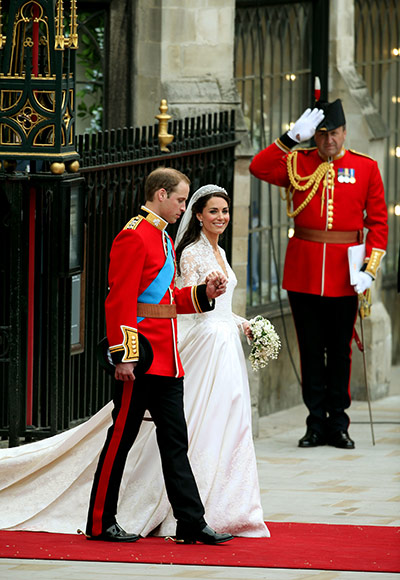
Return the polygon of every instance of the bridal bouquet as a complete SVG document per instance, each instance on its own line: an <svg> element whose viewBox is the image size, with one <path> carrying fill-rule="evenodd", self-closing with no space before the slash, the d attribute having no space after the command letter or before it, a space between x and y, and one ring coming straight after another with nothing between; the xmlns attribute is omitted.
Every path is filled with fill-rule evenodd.
<svg viewBox="0 0 400 580"><path fill-rule="evenodd" d="M249 321L250 327L253 337L251 344L252 346L249 358L253 370L255 371L266 366L270 359L277 359L281 346L281 342L279 337L270 321L258 315Z"/></svg>

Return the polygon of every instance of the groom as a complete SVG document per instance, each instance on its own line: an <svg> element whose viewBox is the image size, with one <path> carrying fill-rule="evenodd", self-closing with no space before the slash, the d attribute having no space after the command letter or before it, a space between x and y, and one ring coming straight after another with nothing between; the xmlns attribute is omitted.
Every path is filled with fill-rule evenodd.
<svg viewBox="0 0 400 580"><path fill-rule="evenodd" d="M139 539L138 535L125 532L116 521L118 494L127 456L137 436L145 411L149 410L155 425L167 494L177 521L176 542L216 544L233 539L229 533L217 533L208 526L204 518L204 509L187 455L188 441L183 405L183 370L177 347L177 313L198 313L213 310L215 298L226 291L226 278L217 272L211 273L202 285L178 289L174 287L175 271L175 254L171 239L165 230L169 222L174 224L184 211L189 192L189 178L173 168L158 168L148 175L145 185L145 204L114 240L110 254L109 281L110 290L105 302L107 335L111 356L115 365L115 383L113 422L108 432L95 475L91 494L86 531L87 539L120 542L133 542ZM139 341L139 331L144 338Z"/></svg>

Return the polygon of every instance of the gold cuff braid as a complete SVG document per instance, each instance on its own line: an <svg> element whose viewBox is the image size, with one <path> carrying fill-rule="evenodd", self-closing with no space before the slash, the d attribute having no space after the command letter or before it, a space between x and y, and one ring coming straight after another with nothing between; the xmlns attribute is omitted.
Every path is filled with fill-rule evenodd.
<svg viewBox="0 0 400 580"><path fill-rule="evenodd" d="M377 272L386 253L385 250L373 248L371 252L371 255L368 261L365 271L375 279L377 274Z"/></svg>
<svg viewBox="0 0 400 580"><path fill-rule="evenodd" d="M123 344L125 353L122 362L133 362L139 360L139 352L138 335L137 330L124 326L120 326L124 336Z"/></svg>
<svg viewBox="0 0 400 580"><path fill-rule="evenodd" d="M120 326L123 336L123 340L121 344L115 345L110 346L109 349L111 354L123 351L124 353L121 362L137 362L139 359L139 346L138 333L136 329L126 326L122 325Z"/></svg>

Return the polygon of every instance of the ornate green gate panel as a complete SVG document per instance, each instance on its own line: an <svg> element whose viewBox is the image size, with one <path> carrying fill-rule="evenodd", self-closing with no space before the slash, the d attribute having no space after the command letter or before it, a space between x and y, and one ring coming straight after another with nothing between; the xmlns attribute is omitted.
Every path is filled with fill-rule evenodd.
<svg viewBox="0 0 400 580"><path fill-rule="evenodd" d="M78 155L75 150L75 50L78 46L76 0L70 0L67 21L63 0L11 0L6 27L0 0L0 158L16 161L23 159L36 160L40 159L55 164L51 167L52 173L63 173L66 161L71 171L76 171Z"/></svg>

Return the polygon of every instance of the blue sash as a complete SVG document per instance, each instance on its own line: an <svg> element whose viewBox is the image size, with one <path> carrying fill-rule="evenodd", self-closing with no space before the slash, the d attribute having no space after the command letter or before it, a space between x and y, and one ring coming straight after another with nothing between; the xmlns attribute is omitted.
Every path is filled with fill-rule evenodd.
<svg viewBox="0 0 400 580"><path fill-rule="evenodd" d="M138 302L143 303L158 304L166 293L173 279L175 272L175 267L172 249L172 245L169 236L165 234L162 235L166 235L167 247L167 254L165 263L156 277L138 298ZM140 323L145 317L137 317L137 323Z"/></svg>

